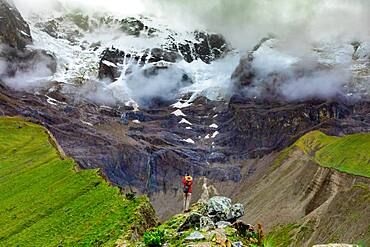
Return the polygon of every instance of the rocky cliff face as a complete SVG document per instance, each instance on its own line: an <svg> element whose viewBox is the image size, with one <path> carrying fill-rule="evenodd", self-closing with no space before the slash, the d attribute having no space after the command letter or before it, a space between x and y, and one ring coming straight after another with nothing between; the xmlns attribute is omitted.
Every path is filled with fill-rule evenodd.
<svg viewBox="0 0 370 247"><path fill-rule="evenodd" d="M184 59L188 64L199 59L205 63L209 63L226 55L231 50L230 46L221 34L211 34L204 32L197 31L193 33L193 41L186 40L182 41L178 41L174 37L170 36L166 39L166 42L159 47L147 49L136 53L127 51L122 51L113 47L111 48L107 48L101 55L101 59L99 65L99 79L107 78L113 81L120 77L121 73L129 73L130 69L122 72L122 67L132 64L138 64L142 66L148 63L152 64L162 61L170 63L175 63ZM136 22L126 24L134 30L137 26Z"/></svg>
<svg viewBox="0 0 370 247"><path fill-rule="evenodd" d="M11 78L21 73L31 72L44 69L48 70L50 75L56 72L57 66L56 58L50 53L43 50L27 49L26 46L32 44L32 39L29 26L15 7L4 0L0 2L0 61L1 65L0 78Z"/></svg>
<svg viewBox="0 0 370 247"><path fill-rule="evenodd" d="M5 0L1 0L0 3L0 43L7 45L14 48L23 50L27 45L32 43L32 37L31 39L30 29L28 25L16 8L16 7L10 4Z"/></svg>
<svg viewBox="0 0 370 247"><path fill-rule="evenodd" d="M369 131L368 102L352 106L341 103L310 102L283 106L279 104L258 104L254 102L242 103L233 101L228 104L198 99L190 107L179 109L172 107L134 111L129 108L115 108L101 107L85 102L75 104L63 95L56 92L46 93L46 96L26 94L2 88L1 110L3 115L22 115L43 123L51 130L68 155L76 159L83 168L95 168L100 167L111 181L123 187L129 185L141 191L154 192L167 192L173 195L181 191L177 184L180 177L186 170L197 176L204 176L211 180L228 180L240 183L243 160L256 157L261 157L275 150L283 149L309 130L319 129L331 134L341 134Z"/></svg>
<svg viewBox="0 0 370 247"><path fill-rule="evenodd" d="M317 129L324 130L328 133L335 135L349 134L355 132L369 132L369 113L367 109L367 103L359 103L313 100L304 102L284 103L265 101L257 101L235 95L230 101L227 111L219 116L223 121L221 133L226 133L220 135L218 144L236 152L251 157L256 157L270 153L274 150L280 150L291 144L299 137L311 130Z"/></svg>

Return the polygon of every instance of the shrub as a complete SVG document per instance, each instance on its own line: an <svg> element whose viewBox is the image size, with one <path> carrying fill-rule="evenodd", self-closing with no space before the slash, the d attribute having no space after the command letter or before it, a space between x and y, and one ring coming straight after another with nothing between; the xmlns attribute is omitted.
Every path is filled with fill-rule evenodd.
<svg viewBox="0 0 370 247"><path fill-rule="evenodd" d="M149 232L145 232L144 235L144 242L146 246L153 247L159 247L163 245L164 239L164 233L162 230L158 230L157 228L157 230Z"/></svg>
<svg viewBox="0 0 370 247"><path fill-rule="evenodd" d="M126 199L131 200L135 200L136 196L137 195L133 192L130 192L125 194Z"/></svg>

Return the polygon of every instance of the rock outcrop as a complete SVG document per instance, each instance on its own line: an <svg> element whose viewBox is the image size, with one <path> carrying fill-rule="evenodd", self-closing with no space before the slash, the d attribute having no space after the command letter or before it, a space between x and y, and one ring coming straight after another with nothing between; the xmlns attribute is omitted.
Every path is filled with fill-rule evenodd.
<svg viewBox="0 0 370 247"><path fill-rule="evenodd" d="M5 0L1 0L0 3L0 44L3 44L7 46L21 50L25 49L27 45L32 43L32 37L31 39L30 29L27 23L20 14L16 8L16 7L10 4Z"/></svg>
<svg viewBox="0 0 370 247"><path fill-rule="evenodd" d="M139 54L126 53L115 48L107 48L103 53L99 65L99 78L103 79L107 78L113 81L120 77L122 71L122 67L131 66L138 64L142 66L148 63L154 64L161 61L170 63L174 63L181 58L177 53L171 51L167 51L160 48L154 48L150 50L146 51L139 55ZM130 68L123 73L130 74Z"/></svg>
<svg viewBox="0 0 370 247"><path fill-rule="evenodd" d="M157 30L151 27L146 26L142 21L136 18L132 17L128 17L119 21L120 29L122 31L129 35L136 36L140 36L140 34L145 33L148 37L154 36L154 35Z"/></svg>
<svg viewBox="0 0 370 247"><path fill-rule="evenodd" d="M212 210L217 210L217 214L221 215L229 202L231 201L229 198L220 197L216 198L212 198L207 204L197 203L192 206L190 213L182 214L178 214L157 227L146 233L141 241L137 242L135 246L141 246L142 242L150 246L153 238L145 237L149 235L157 236L156 242L160 245L171 246L193 245L202 244L199 246L248 246L251 244L255 244L252 246L263 246L264 236L262 228L260 226L255 228L240 221L235 222L235 224L221 221L214 224L207 212L207 205L212 207ZM216 205L221 206L216 208L212 206L216 206Z"/></svg>
<svg viewBox="0 0 370 247"><path fill-rule="evenodd" d="M147 63L156 63L162 61L171 63L175 63L181 60L184 60L189 63L195 60L199 59L206 63L209 63L224 56L231 48L223 37L218 34L210 34L203 32L194 32L195 42L185 41L178 41L173 38L169 37L167 43L160 47L149 49L135 53L126 52L115 48L108 48L102 53L99 65L99 79L107 78L113 81L121 75L122 71L122 67L132 64L138 64L142 66ZM137 28L141 27L143 25L135 24L132 31L134 35L139 35ZM129 27L128 30L132 30Z"/></svg>
<svg viewBox="0 0 370 247"><path fill-rule="evenodd" d="M207 204L208 215L217 225L217 222L224 221L230 221L232 222L236 220L244 215L244 207L243 205L238 203L239 204L232 205L231 203L231 199L224 197L217 196L210 199L209 200Z"/></svg>
<svg viewBox="0 0 370 247"><path fill-rule="evenodd" d="M194 36L195 42L188 41L176 43L175 39L171 37L168 38L169 42L165 45L168 49L179 53L183 57L185 61L189 63L195 60L199 59L206 63L209 63L224 56L231 49L229 45L225 39L222 35L218 34L207 33L202 31L195 31Z"/></svg>
<svg viewBox="0 0 370 247"><path fill-rule="evenodd" d="M298 103L282 103L266 101L259 101L251 100L246 97L235 96L230 100L228 108L224 115L219 113L219 117L223 122L221 133L216 140L217 144L233 150L238 150L238 154L243 154L249 157L258 157L269 153L275 150L279 150L293 143L298 137L311 130L316 129L324 130L331 134L349 134L355 132L368 132L370 120L368 111L364 105L360 104L354 104L350 102L330 102L318 100L307 101Z"/></svg>
<svg viewBox="0 0 370 247"><path fill-rule="evenodd" d="M19 73L33 72L40 73L39 70L49 70L51 75L56 72L57 64L55 56L43 50L32 50L26 49L26 46L32 43L32 39L29 26L15 7L4 0L0 0L0 61L1 65L0 78L9 77L13 77Z"/></svg>

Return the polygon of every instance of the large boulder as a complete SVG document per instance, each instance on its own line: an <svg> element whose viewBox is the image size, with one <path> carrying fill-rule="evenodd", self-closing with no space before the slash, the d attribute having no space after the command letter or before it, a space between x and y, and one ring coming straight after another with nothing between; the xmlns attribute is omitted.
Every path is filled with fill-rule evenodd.
<svg viewBox="0 0 370 247"><path fill-rule="evenodd" d="M196 212L192 212L186 219L184 223L179 227L178 231L183 231L187 230L191 228L199 227L200 225L200 221L203 216L202 214Z"/></svg>
<svg viewBox="0 0 370 247"><path fill-rule="evenodd" d="M208 214L214 222L223 221L229 221L233 222L244 215L244 207L243 205L239 203L234 205L231 204L231 199L226 197L219 196L215 196L209 200L207 204L208 210Z"/></svg>
<svg viewBox="0 0 370 247"><path fill-rule="evenodd" d="M208 204L208 214L211 215L215 215L219 213L221 213L228 212L230 209L232 205L231 203L231 199L226 197L218 196L216 196L209 199L207 206Z"/></svg>
<svg viewBox="0 0 370 247"><path fill-rule="evenodd" d="M16 7L10 4L4 0L0 0L0 43L2 43L13 48L23 50L27 45L32 43L32 38L30 33L30 29L27 23L16 8Z"/></svg>

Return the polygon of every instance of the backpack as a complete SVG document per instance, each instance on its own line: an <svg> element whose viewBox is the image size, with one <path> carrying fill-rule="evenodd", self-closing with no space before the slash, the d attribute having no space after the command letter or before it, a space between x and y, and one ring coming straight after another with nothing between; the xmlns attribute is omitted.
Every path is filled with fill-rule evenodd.
<svg viewBox="0 0 370 247"><path fill-rule="evenodd" d="M186 183L184 187L184 191L183 192L187 194L188 192L189 194L190 185L191 187L192 180L186 180Z"/></svg>

